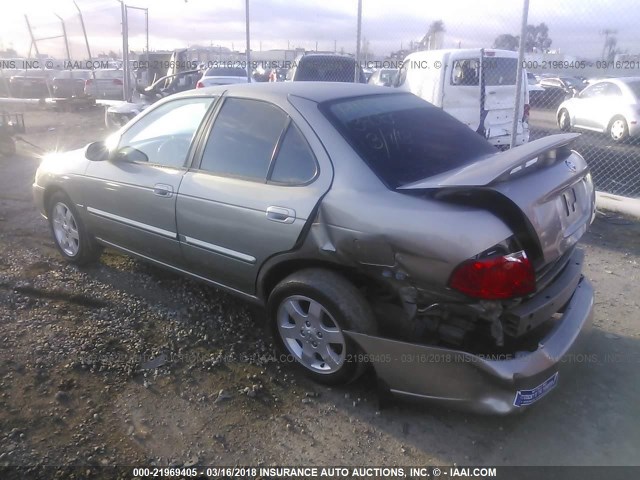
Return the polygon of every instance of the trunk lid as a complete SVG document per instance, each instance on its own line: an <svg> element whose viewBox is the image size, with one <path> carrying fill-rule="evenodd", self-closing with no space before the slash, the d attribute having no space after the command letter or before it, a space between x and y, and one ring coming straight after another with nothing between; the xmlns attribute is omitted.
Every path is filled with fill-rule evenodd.
<svg viewBox="0 0 640 480"><path fill-rule="evenodd" d="M571 150L570 145L580 134L562 134L549 136L509 150L483 157L472 163L429 178L398 187L398 191L432 190L437 198L444 200L459 201L483 206L498 215L512 228L524 245L535 246L534 264L537 270L557 260L577 243L593 219L595 208L595 192L587 163L578 153Z"/></svg>

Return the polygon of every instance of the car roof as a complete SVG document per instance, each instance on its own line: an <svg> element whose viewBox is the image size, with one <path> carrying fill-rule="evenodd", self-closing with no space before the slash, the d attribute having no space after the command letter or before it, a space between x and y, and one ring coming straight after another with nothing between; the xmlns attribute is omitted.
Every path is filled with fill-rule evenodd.
<svg viewBox="0 0 640 480"><path fill-rule="evenodd" d="M600 78L589 83L589 87L600 83L607 82L617 84L628 84L628 83L640 81L640 77L636 76L637 77L618 77Z"/></svg>
<svg viewBox="0 0 640 480"><path fill-rule="evenodd" d="M373 85L358 83L330 82L312 82L302 81L300 82L260 82L248 84L239 84L209 87L187 91L172 95L171 98L188 96L217 95L227 92L227 94L245 96L264 99L275 99L286 100L288 96L292 95L305 98L319 103L330 100L359 96L381 94L400 94L405 92Z"/></svg>

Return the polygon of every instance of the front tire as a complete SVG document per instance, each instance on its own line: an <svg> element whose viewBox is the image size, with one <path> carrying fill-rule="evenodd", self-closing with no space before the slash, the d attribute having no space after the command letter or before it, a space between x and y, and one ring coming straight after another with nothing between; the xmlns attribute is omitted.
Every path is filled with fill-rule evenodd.
<svg viewBox="0 0 640 480"><path fill-rule="evenodd" d="M608 131L610 138L614 141L619 143L625 141L629 135L629 131L627 123L625 119L621 117L615 117L611 122L609 126Z"/></svg>
<svg viewBox="0 0 640 480"><path fill-rule="evenodd" d="M82 265L96 261L99 257L101 253L101 249L86 229L74 205L65 193L58 191L53 194L50 199L48 205L48 217L51 230L57 249L66 260L75 264Z"/></svg>
<svg viewBox="0 0 640 480"><path fill-rule="evenodd" d="M558 123L559 127L562 131L569 132L571 129L571 121L569 113L566 109L563 108L560 112L558 116Z"/></svg>
<svg viewBox="0 0 640 480"><path fill-rule="evenodd" d="M318 382L326 384L338 384L353 381L364 372L365 367L356 344L344 334L342 330L351 330L367 334L375 334L377 329L371 308L366 300L354 285L340 274L325 269L307 269L295 273L282 280L274 289L269 298L268 309L273 335L280 349L297 363L309 377Z"/></svg>

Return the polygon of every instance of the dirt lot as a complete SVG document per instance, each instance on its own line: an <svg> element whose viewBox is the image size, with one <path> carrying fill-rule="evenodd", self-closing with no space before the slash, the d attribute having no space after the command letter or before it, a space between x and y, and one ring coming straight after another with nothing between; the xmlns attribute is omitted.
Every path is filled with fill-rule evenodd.
<svg viewBox="0 0 640 480"><path fill-rule="evenodd" d="M380 410L372 377L350 386L330 389L310 383L288 365L271 361L272 347L263 324L263 313L225 294L107 250L98 265L83 269L65 264L54 249L46 222L38 215L31 199L31 184L38 161L36 149L23 143L18 155L0 161L0 465L111 465L115 464L170 465L454 465L640 465L640 224L612 215L600 215L582 242L588 253L586 271L597 291L595 327L589 353L549 396L525 414L506 418L474 416L425 405L396 404ZM34 110L24 113L28 131L24 139L46 150L72 148L106 136L100 107L88 112L56 113Z"/></svg>

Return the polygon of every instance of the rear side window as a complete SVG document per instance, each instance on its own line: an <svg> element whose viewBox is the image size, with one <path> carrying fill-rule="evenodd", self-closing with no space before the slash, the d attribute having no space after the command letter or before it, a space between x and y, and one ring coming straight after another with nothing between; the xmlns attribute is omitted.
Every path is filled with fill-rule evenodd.
<svg viewBox="0 0 640 480"><path fill-rule="evenodd" d="M484 80L486 86L516 85L517 76L517 58L491 57L485 57L483 60Z"/></svg>
<svg viewBox="0 0 640 480"><path fill-rule="evenodd" d="M389 188L394 188L427 178L470 163L479 157L497 152L486 140L450 115L412 94L401 93L363 96L319 104L321 110L371 169Z"/></svg>
<svg viewBox="0 0 640 480"><path fill-rule="evenodd" d="M275 183L290 185L301 185L307 183L315 177L317 170L315 158L310 148L299 129L291 122L283 139L272 170L269 180Z"/></svg>
<svg viewBox="0 0 640 480"><path fill-rule="evenodd" d="M234 98L227 98L224 103L215 121L204 150L200 168L218 175L239 177L250 180L265 182L271 161L278 141L285 126L287 115L274 105L264 102L253 100Z"/></svg>
<svg viewBox="0 0 640 480"><path fill-rule="evenodd" d="M640 99L640 81L632 81L627 83L627 85L631 90L637 99Z"/></svg>

